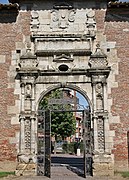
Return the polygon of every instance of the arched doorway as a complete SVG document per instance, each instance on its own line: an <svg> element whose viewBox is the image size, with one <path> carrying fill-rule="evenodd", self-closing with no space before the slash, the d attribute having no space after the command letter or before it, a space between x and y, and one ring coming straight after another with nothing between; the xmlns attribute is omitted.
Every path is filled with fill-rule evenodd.
<svg viewBox="0 0 129 180"><path fill-rule="evenodd" d="M46 176L51 177L51 162L52 138L52 134L56 135L54 141L60 140L64 144L62 145L69 147L68 142L74 145L74 152L68 152L76 154L80 152L79 145L83 147L81 148L82 158L82 164L80 168L83 170L82 174L85 178L87 174L88 175L93 175L92 168L92 164L93 142L93 125L91 119L91 109L87 100L87 99L74 89L74 90L67 87L56 88L46 94L40 98L38 110L38 146L38 155L37 174ZM72 120L73 116L75 119L76 126L74 132L71 131L74 128L70 126L75 123L73 121L67 122L71 119ZM78 120L77 113L81 114L81 118L82 119ZM82 98L82 104L78 102ZM72 128L67 129L69 126ZM59 153L63 153L63 150ZM58 119L58 121L55 120ZM64 142L65 139L65 144Z"/></svg>

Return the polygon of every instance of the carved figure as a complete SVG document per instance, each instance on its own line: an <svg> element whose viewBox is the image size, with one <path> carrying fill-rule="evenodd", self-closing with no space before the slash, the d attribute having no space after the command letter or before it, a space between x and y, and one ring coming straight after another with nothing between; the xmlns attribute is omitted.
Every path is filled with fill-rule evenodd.
<svg viewBox="0 0 129 180"><path fill-rule="evenodd" d="M99 83L97 84L96 85L96 109L98 110L102 110L103 108L103 90L102 85L103 84Z"/></svg>
<svg viewBox="0 0 129 180"><path fill-rule="evenodd" d="M31 89L31 84L27 84L26 87L26 98L31 98L32 94Z"/></svg>

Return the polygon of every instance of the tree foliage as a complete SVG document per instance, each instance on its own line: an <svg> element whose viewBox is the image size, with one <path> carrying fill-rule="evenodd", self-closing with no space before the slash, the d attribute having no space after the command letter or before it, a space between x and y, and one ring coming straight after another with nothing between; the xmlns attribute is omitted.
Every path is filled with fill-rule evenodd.
<svg viewBox="0 0 129 180"><path fill-rule="evenodd" d="M73 117L73 112L66 112L64 111L60 112L56 112L52 111L51 114L51 132L54 137L55 135L56 140L61 137L63 141L65 139L63 138L69 137L75 133L76 125L76 121L74 115ZM50 98L54 98L58 99L62 98L62 90L58 90L60 89L53 91L49 94L46 94L48 95L44 97L40 104L40 109L47 109L48 107L48 101ZM58 110L59 106L62 106L60 105L53 105L54 107L54 109ZM70 105L66 105L66 109L67 109L72 105L68 104Z"/></svg>

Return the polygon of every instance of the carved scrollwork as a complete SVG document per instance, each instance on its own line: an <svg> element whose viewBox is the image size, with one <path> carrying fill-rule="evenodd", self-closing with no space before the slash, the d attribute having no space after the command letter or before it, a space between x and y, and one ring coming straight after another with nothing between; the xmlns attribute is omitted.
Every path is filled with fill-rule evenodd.
<svg viewBox="0 0 129 180"><path fill-rule="evenodd" d="M71 10L68 17L68 21L70 22L74 22L75 20L75 16L76 12L73 8L73 10Z"/></svg>
<svg viewBox="0 0 129 180"><path fill-rule="evenodd" d="M75 21L75 15L76 11L74 10L72 6L66 3L59 3L61 4L54 5L53 8L54 8L51 12L51 28L59 28L64 29L68 27L69 23L71 23Z"/></svg>

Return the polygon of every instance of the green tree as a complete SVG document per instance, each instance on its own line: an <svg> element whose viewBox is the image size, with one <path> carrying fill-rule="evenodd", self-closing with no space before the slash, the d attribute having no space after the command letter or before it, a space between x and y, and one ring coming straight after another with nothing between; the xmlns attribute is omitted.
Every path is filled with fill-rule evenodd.
<svg viewBox="0 0 129 180"><path fill-rule="evenodd" d="M75 133L76 125L76 121L74 115L73 117L73 112L66 112L64 111L60 112L56 112L52 111L51 116L51 130L52 136L55 136L55 140L57 141L59 137L60 138L63 140L67 137L69 137ZM62 90L58 90L60 89L52 91L49 95L48 93L43 99L40 104L40 109L47 109L48 107L48 101L50 98L54 98L59 99L62 97ZM59 109L61 105L59 105L55 104L57 105L52 105L54 109L58 110ZM65 110L69 110L69 109L71 105L69 104L67 105L65 105Z"/></svg>

